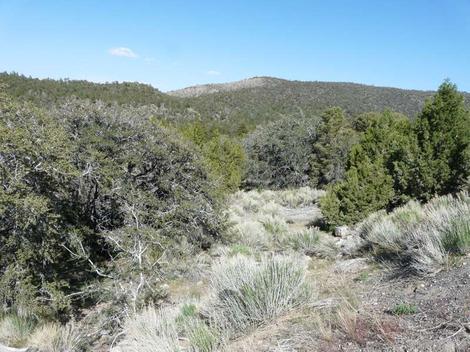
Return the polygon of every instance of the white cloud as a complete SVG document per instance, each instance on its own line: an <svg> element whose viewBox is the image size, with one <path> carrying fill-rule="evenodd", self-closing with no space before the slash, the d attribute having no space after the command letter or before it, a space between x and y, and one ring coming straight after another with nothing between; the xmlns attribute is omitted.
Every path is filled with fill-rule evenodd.
<svg viewBox="0 0 470 352"><path fill-rule="evenodd" d="M125 57L130 58L138 58L138 55L131 50L130 48L122 47L115 47L117 48L113 48L109 49L109 54L113 56Z"/></svg>
<svg viewBox="0 0 470 352"><path fill-rule="evenodd" d="M213 70L210 70L206 72L208 75L217 76L217 75L221 75L221 72Z"/></svg>

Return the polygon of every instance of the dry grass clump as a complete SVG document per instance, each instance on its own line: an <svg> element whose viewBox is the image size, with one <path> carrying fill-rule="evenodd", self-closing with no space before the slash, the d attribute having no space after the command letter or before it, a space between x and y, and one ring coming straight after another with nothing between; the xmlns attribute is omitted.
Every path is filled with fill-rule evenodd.
<svg viewBox="0 0 470 352"><path fill-rule="evenodd" d="M273 191L269 190L261 191L238 192L232 196L230 207L227 212L230 220L233 225L232 232L238 243L260 250L274 250L285 249L286 242L286 237L290 237L289 228L288 224L290 221L286 212L293 208L308 208L312 205L323 195L324 191L317 190L307 187L303 187L298 189L285 190L281 191Z"/></svg>
<svg viewBox="0 0 470 352"><path fill-rule="evenodd" d="M179 313L177 307L171 307L159 309L152 307L147 307L142 311L126 321L124 329L125 337L120 346L121 350L128 352L173 352L181 350L178 340L179 334L176 319Z"/></svg>
<svg viewBox="0 0 470 352"><path fill-rule="evenodd" d="M244 212L256 213L260 210L262 210L266 213L272 213L272 215L276 215L281 207L297 208L310 206L317 203L320 198L325 195L325 191L315 189L308 187L301 187L301 188L282 190L278 191L266 190L253 190L246 192L240 191L231 196L231 207L236 209L238 208L239 215Z"/></svg>
<svg viewBox="0 0 470 352"><path fill-rule="evenodd" d="M348 341L353 341L359 345L364 345L369 341L386 341L392 343L395 339L400 329L399 325L395 318L375 313L368 313L359 308L359 304L354 296L348 297L341 297L337 305L317 311L312 317L312 321L314 329L321 339L331 342L337 339Z"/></svg>
<svg viewBox="0 0 470 352"><path fill-rule="evenodd" d="M81 350L85 342L83 330L80 326L73 322L63 325L56 323L48 323L42 324L38 323L37 319L27 315L9 314L0 319L0 343L12 347L30 347L39 352L73 352Z"/></svg>
<svg viewBox="0 0 470 352"><path fill-rule="evenodd" d="M266 200L273 201L285 207L295 208L299 207L303 207L315 204L325 193L325 191L311 188L307 186L303 187L278 191L262 191L262 197Z"/></svg>
<svg viewBox="0 0 470 352"><path fill-rule="evenodd" d="M296 251L302 252L307 255L311 255L316 254L320 245L322 234L318 228L313 227L311 228L306 228L299 232L289 234L289 236L286 236L285 242L289 246Z"/></svg>
<svg viewBox="0 0 470 352"><path fill-rule="evenodd" d="M382 211L372 215L358 226L358 231L370 245L377 258L390 261L397 264L402 268L418 274L425 274L437 270L447 261L448 253L467 253L470 249L470 197L465 191L455 196L448 195L435 198L425 205L421 205L413 201L389 214Z"/></svg>
<svg viewBox="0 0 470 352"><path fill-rule="evenodd" d="M26 316L21 316L17 314L8 314L0 319L0 343L13 347L22 347L26 341L29 336L33 331L36 326L36 321L34 318Z"/></svg>
<svg viewBox="0 0 470 352"><path fill-rule="evenodd" d="M211 294L210 303L206 308L208 317L214 321L216 326L232 335L239 333L250 327L259 326L276 317L308 302L312 296L312 288L305 282L306 269L304 264L298 258L282 256L263 257L259 263L251 257L237 256L230 258L224 258L214 266L210 282Z"/></svg>
<svg viewBox="0 0 470 352"><path fill-rule="evenodd" d="M216 328L211 326L206 322L196 317L185 319L184 324L185 329L187 338L189 342L191 351L199 352L203 352L220 351L223 345L223 338L220 331Z"/></svg>
<svg viewBox="0 0 470 352"><path fill-rule="evenodd" d="M129 352L169 352L186 351L203 352L220 351L223 345L223 338L219 330L215 328L208 322L202 319L197 304L189 302L180 305L160 308L156 308L152 306L146 308L137 314L131 317L127 320L123 331L125 336L118 346L122 351Z"/></svg>
<svg viewBox="0 0 470 352"><path fill-rule="evenodd" d="M81 326L73 322L71 322L65 325L61 325L57 323L50 323L39 326L29 337L27 345L35 349L40 352L70 352L81 351L85 342L83 334L83 330Z"/></svg>
<svg viewBox="0 0 470 352"><path fill-rule="evenodd" d="M280 248L286 251L291 250L309 256L313 256L327 258L325 257L332 258L336 256L338 251L337 247L334 243L334 240L327 234L321 231L316 227L310 227L295 231L287 231L280 234L273 238L276 248Z"/></svg>

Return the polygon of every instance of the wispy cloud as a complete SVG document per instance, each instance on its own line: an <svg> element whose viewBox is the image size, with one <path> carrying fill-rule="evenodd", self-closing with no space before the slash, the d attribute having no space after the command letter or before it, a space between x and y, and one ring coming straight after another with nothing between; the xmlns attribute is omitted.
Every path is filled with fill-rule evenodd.
<svg viewBox="0 0 470 352"><path fill-rule="evenodd" d="M216 76L221 75L221 72L214 70L210 70L206 72L208 75Z"/></svg>
<svg viewBox="0 0 470 352"><path fill-rule="evenodd" d="M123 47L115 47L117 48L112 48L108 51L110 55L115 56L131 58L138 58L139 56L129 48Z"/></svg>

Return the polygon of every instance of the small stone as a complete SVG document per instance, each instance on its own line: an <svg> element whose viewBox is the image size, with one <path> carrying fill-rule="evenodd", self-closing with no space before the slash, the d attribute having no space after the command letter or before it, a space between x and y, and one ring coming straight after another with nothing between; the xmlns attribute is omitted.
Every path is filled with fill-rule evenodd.
<svg viewBox="0 0 470 352"><path fill-rule="evenodd" d="M336 264L334 268L335 272L349 273L353 273L361 271L367 268L368 266L367 259L365 258L356 258L347 260L343 261L340 261Z"/></svg>
<svg viewBox="0 0 470 352"><path fill-rule="evenodd" d="M443 343L440 347L440 351L445 352L455 352L456 350L456 346L454 342L450 341L449 342Z"/></svg>
<svg viewBox="0 0 470 352"><path fill-rule="evenodd" d="M342 225L344 226L338 226L335 228L334 235L336 237L342 237L342 238L348 235L350 231L349 230L348 226Z"/></svg>

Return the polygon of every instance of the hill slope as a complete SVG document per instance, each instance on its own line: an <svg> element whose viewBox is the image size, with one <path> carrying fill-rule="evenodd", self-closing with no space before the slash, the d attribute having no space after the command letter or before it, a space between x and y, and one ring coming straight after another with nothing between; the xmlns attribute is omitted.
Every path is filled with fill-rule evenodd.
<svg viewBox="0 0 470 352"><path fill-rule="evenodd" d="M233 126L245 123L254 126L286 115L301 116L318 114L330 107L337 106L343 108L350 116L366 112L390 109L404 114L412 118L420 111L426 99L435 92L379 87L351 83L291 81L269 77L256 77L229 83L201 85L164 93L149 85L128 82L96 83L85 81L36 79L16 74L0 73L0 85L6 85L10 95L23 100L28 100L42 106L58 104L65 98L73 96L83 99L100 100L109 103L114 102L125 105L141 106L152 105L163 107L163 116L185 120L198 116L204 119L224 121L227 126ZM468 106L470 106L470 93L464 93Z"/></svg>
<svg viewBox="0 0 470 352"><path fill-rule="evenodd" d="M200 110L209 112L216 116L227 117L242 115L248 116L254 119L264 119L270 114L317 113L331 106L340 106L350 114L391 109L413 117L420 111L426 99L435 92L430 91L408 90L395 88L379 87L352 83L291 81L267 77L256 77L236 82L220 84L201 85L168 92L171 95L185 98ZM466 93L467 103L470 103L470 94Z"/></svg>
<svg viewBox="0 0 470 352"><path fill-rule="evenodd" d="M115 102L119 104L142 105L167 103L177 100L149 85L135 82L127 82L121 83L117 82L101 83L96 83L83 80L67 80L39 79L13 73L0 73L0 85L6 86L9 94L13 97L34 102L39 105L46 104L53 104L59 102L63 99L72 96L82 99L101 100L108 103Z"/></svg>

